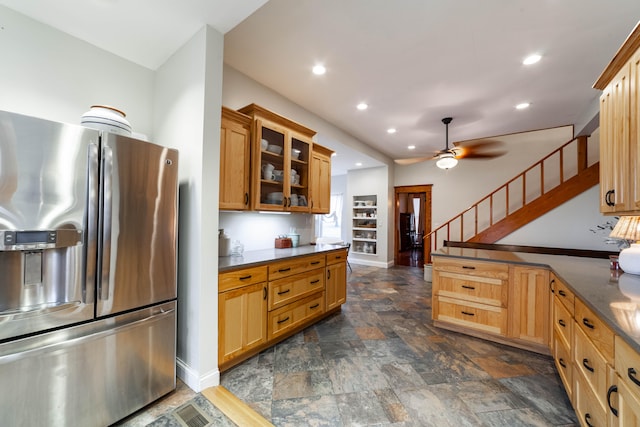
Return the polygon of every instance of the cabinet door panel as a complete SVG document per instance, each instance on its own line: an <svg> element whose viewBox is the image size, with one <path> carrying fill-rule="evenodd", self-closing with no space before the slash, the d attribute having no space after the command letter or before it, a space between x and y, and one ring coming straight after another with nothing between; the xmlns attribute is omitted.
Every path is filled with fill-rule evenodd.
<svg viewBox="0 0 640 427"><path fill-rule="evenodd" d="M267 316L266 283L258 283L218 294L219 344L219 363L223 363L245 353L266 342L267 334Z"/></svg>
<svg viewBox="0 0 640 427"><path fill-rule="evenodd" d="M549 339L549 272L544 269L515 266L513 270L510 286L510 336L526 341L547 346Z"/></svg>
<svg viewBox="0 0 640 427"><path fill-rule="evenodd" d="M236 122L223 116L220 137L220 186L219 205L220 209L245 210L249 208L250 159L250 127Z"/></svg>
<svg viewBox="0 0 640 427"><path fill-rule="evenodd" d="M326 269L327 273L327 277L325 293L326 305L326 310L330 310L346 302L346 262L342 262L329 265Z"/></svg>

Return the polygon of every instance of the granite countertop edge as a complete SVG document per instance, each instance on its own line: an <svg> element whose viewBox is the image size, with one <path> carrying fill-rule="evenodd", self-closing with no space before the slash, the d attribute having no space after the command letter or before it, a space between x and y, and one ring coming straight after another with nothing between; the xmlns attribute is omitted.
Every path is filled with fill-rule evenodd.
<svg viewBox="0 0 640 427"><path fill-rule="evenodd" d="M302 256L326 253L347 248L347 246L342 244L317 244L315 245L302 245L295 248L272 248L260 250L246 251L240 256L234 256L218 257L218 270L220 273L237 269L242 268L254 267L271 262L284 260Z"/></svg>
<svg viewBox="0 0 640 427"><path fill-rule="evenodd" d="M636 289L640 298L640 276L625 273L619 274L610 270L610 263L608 259L502 251L496 250L447 247L431 254L435 257L448 257L533 266L546 268L550 270L559 278L592 310L618 335L640 354L640 329L633 329L632 325L625 325L621 319L620 313L616 313L612 305L638 303L638 312L640 312L640 299L634 301L620 290L621 285L627 290L632 288Z"/></svg>

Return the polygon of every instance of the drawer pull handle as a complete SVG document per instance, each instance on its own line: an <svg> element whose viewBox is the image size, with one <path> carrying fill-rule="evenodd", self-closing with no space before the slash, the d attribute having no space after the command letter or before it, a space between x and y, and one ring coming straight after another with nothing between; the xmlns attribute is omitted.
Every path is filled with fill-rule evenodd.
<svg viewBox="0 0 640 427"><path fill-rule="evenodd" d="M246 275L248 276L243 276L238 279L240 280L247 280L251 278L253 276L251 275Z"/></svg>
<svg viewBox="0 0 640 427"><path fill-rule="evenodd" d="M566 324L564 320L563 319L559 319L558 322L558 324L562 326L562 327L566 327Z"/></svg>
<svg viewBox="0 0 640 427"><path fill-rule="evenodd" d="M279 324L286 322L291 318L288 315L286 318L278 321L276 322Z"/></svg>
<svg viewBox="0 0 640 427"><path fill-rule="evenodd" d="M587 358L584 358L582 364L583 362L583 365L588 371L593 372L594 372L594 368L590 366L589 367L589 362Z"/></svg>
<svg viewBox="0 0 640 427"><path fill-rule="evenodd" d="M608 390L607 395L607 402L610 409L613 414L617 417L618 415L618 410L611 405L611 394L615 392L618 392L618 389L616 385L612 385Z"/></svg>
<svg viewBox="0 0 640 427"><path fill-rule="evenodd" d="M592 324L587 318L583 318L583 324L587 327L591 329L595 329L595 325Z"/></svg>
<svg viewBox="0 0 640 427"><path fill-rule="evenodd" d="M318 279L311 281L310 284L315 284L321 281Z"/></svg>
<svg viewBox="0 0 640 427"><path fill-rule="evenodd" d="M562 359L564 358L560 358L559 360L558 358L558 363L564 368L566 368L566 364L564 360Z"/></svg>
<svg viewBox="0 0 640 427"><path fill-rule="evenodd" d="M591 417L589 413L586 413L584 418L585 420L586 425L589 427L595 427L590 423Z"/></svg>
<svg viewBox="0 0 640 427"><path fill-rule="evenodd" d="M550 289L551 293L555 293L554 284L555 286L555 279L552 279L549 284Z"/></svg>
<svg viewBox="0 0 640 427"><path fill-rule="evenodd" d="M463 265L462 268L465 269L475 270L477 268L474 266L467 266Z"/></svg>
<svg viewBox="0 0 640 427"><path fill-rule="evenodd" d="M278 295L282 295L286 294L290 292L290 289L289 289L282 291L278 292Z"/></svg>
<svg viewBox="0 0 640 427"><path fill-rule="evenodd" d="M565 290L559 290L558 293L560 296L566 297L566 292L563 291Z"/></svg>
<svg viewBox="0 0 640 427"><path fill-rule="evenodd" d="M336 256L335 259L339 260L339 259L343 258L340 256Z"/></svg>
<svg viewBox="0 0 640 427"><path fill-rule="evenodd" d="M473 290L475 290L475 287L466 285L462 285L461 284L462 288Z"/></svg>
<svg viewBox="0 0 640 427"><path fill-rule="evenodd" d="M635 376L637 372L636 371L634 368L628 368L628 376L631 381L638 386L640 386L640 382Z"/></svg>
<svg viewBox="0 0 640 427"><path fill-rule="evenodd" d="M315 261L310 263L311 265L315 265L320 264L320 261Z"/></svg>
<svg viewBox="0 0 640 427"><path fill-rule="evenodd" d="M310 309L314 309L318 307L319 307L319 305L321 304L317 303L316 304L309 307Z"/></svg>
<svg viewBox="0 0 640 427"><path fill-rule="evenodd" d="M289 271L292 269L289 267L287 268L280 269L277 271L281 273Z"/></svg>
<svg viewBox="0 0 640 427"><path fill-rule="evenodd" d="M266 300L267 298L267 288L265 287L263 287L263 300Z"/></svg>
<svg viewBox="0 0 640 427"><path fill-rule="evenodd" d="M475 314L470 312L462 311L461 312L462 314L470 316L474 316Z"/></svg>

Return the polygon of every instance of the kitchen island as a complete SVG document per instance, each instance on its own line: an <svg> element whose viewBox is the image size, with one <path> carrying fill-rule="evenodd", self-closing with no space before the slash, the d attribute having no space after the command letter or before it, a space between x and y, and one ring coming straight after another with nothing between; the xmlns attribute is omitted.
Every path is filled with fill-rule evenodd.
<svg viewBox="0 0 640 427"><path fill-rule="evenodd" d="M347 246L323 244L301 246L293 248L271 249L244 252L242 256L219 257L218 282L218 324L219 328L218 361L221 372L231 367L322 319L340 310L346 299Z"/></svg>
<svg viewBox="0 0 640 427"><path fill-rule="evenodd" d="M609 260L605 259L453 247L446 247L433 254L433 319L436 326L515 346L553 355L557 369L570 399L583 425L640 426L640 276L623 273L619 270L611 270Z"/></svg>

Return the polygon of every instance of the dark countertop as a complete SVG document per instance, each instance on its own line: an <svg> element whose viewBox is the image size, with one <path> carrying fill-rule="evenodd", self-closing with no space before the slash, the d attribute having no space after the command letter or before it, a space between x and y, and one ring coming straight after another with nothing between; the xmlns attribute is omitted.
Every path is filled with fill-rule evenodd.
<svg viewBox="0 0 640 427"><path fill-rule="evenodd" d="M304 245L294 248L279 249L273 248L263 250L249 251L245 251L242 256L230 256L218 258L218 271L221 272L242 268L251 267L269 262L282 260L295 257L329 252L346 248L346 245L334 244L318 244L314 245Z"/></svg>
<svg viewBox="0 0 640 427"><path fill-rule="evenodd" d="M602 259L540 254L447 247L431 254L434 256L440 256L522 264L549 268L588 306L635 350L640 353L640 275L624 274L616 275L611 272L608 259Z"/></svg>

